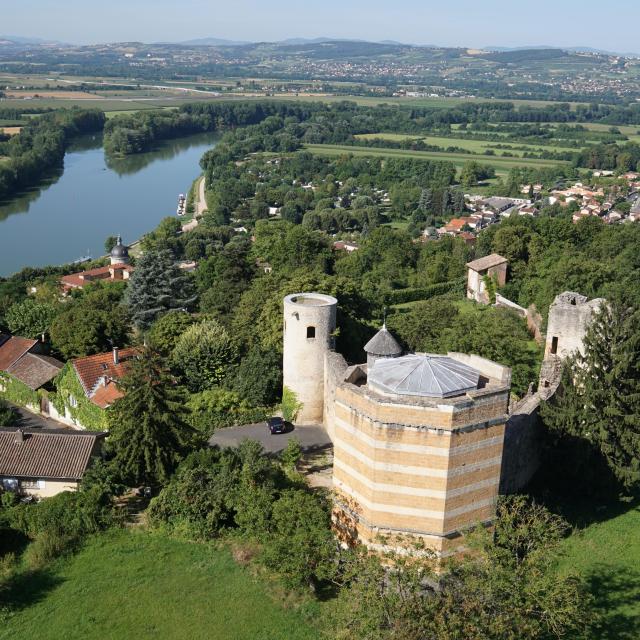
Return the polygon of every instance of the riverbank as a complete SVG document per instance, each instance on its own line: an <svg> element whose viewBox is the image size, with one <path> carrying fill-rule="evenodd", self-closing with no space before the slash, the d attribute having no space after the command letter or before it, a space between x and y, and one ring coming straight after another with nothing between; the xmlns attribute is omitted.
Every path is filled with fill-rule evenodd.
<svg viewBox="0 0 640 640"><path fill-rule="evenodd" d="M105 238L120 233L127 244L153 230L164 217L175 216L175 200L201 171L199 162L203 154L214 146L219 137L215 134L200 134L162 144L157 150L116 161L105 157L100 136L90 136L75 141L65 156L63 171L53 179L0 205L0 276L7 276L28 267L68 264L82 255L103 255Z"/></svg>
<svg viewBox="0 0 640 640"><path fill-rule="evenodd" d="M201 218L207 210L206 196L205 191L205 177L203 176L195 180L192 187L196 194L193 206L194 208L194 212L193 216L189 221L182 225L182 231L185 232L191 231L197 227L199 223L199 218Z"/></svg>

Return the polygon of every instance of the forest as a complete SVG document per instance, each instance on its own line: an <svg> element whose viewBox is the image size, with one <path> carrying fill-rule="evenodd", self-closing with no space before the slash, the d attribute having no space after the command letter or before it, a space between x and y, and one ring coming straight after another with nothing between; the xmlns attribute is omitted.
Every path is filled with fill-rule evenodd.
<svg viewBox="0 0 640 640"><path fill-rule="evenodd" d="M26 121L19 134L0 142L0 199L9 197L20 190L38 183L53 168L62 163L67 145L74 136L101 131L105 121L105 114L99 110L85 109L72 109L46 113Z"/></svg>

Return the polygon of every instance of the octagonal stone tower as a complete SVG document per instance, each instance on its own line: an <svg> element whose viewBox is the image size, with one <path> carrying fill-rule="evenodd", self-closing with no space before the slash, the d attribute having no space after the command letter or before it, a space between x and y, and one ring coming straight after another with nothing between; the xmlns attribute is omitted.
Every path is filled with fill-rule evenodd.
<svg viewBox="0 0 640 640"><path fill-rule="evenodd" d="M337 300L332 296L316 293L296 293L284 298L283 351L283 384L296 393L298 400L303 406L296 420L299 424L323 424L324 393L324 370L326 353L333 348L333 336L336 326Z"/></svg>
<svg viewBox="0 0 640 640"><path fill-rule="evenodd" d="M465 532L478 523L490 524L494 517L501 470L504 430L508 415L511 372L509 368L473 355L451 353L447 355L409 354L401 357L377 359L365 376L350 375L337 389L335 402L333 482L336 496L333 516L336 533L343 544L363 543L373 551L419 554L428 548L438 557L446 557L463 551Z"/></svg>

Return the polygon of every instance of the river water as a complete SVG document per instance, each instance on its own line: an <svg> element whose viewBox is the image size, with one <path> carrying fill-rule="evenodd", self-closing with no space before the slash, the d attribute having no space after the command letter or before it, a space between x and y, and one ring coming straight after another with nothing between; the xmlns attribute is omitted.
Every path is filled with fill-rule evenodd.
<svg viewBox="0 0 640 640"><path fill-rule="evenodd" d="M0 276L7 276L27 266L41 266L71 262L88 254L95 258L104 254L104 241L108 236L121 234L125 243L132 242L153 229L163 217L175 215L179 193L186 193L192 182L200 173L199 161L204 152L216 145L216 134L199 134L161 143L154 151L116 160L104 158L101 136L88 136L77 139L65 154L64 167L55 172L40 185L7 201L0 201Z"/></svg>

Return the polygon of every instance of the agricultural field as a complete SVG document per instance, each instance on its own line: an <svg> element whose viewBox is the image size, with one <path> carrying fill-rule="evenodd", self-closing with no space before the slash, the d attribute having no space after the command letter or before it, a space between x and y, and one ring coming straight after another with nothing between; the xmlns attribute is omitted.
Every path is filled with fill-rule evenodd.
<svg viewBox="0 0 640 640"><path fill-rule="evenodd" d="M523 158L505 158L498 156L488 156L477 154L472 154L437 152L417 151L353 146L347 145L311 144L304 147L316 155L335 156L346 154L351 154L355 156L366 156L404 158L428 160L447 161L454 163L460 169L465 163L474 160L495 167L497 175L506 175L509 169L516 167L528 167L539 168L552 167L569 163L560 161Z"/></svg>
<svg viewBox="0 0 640 640"><path fill-rule="evenodd" d="M288 601L280 588L252 575L249 569L239 566L228 551L208 545L180 541L142 531L126 529L108 532L95 537L74 557L58 560L49 570L26 573L12 592L17 605L25 607L0 624L0 640L92 640L149 639L161 637L176 640L207 640L211 638L231 638L239 640L312 640L320 635L305 615L305 608L295 610L295 601Z"/></svg>
<svg viewBox="0 0 640 640"><path fill-rule="evenodd" d="M429 136L424 136L405 134L381 133L373 133L369 134L361 134L354 137L361 139L383 139L395 141L412 140L422 140L425 144L434 145L446 148L449 147L457 147L468 150L475 153L482 154L486 151L493 150L498 156L504 151L506 151L520 157L526 152L519 147L521 147L532 153L548 151L569 152L574 152L576 148L551 145L544 145L528 144L506 140L502 143L464 138ZM496 148L496 144L509 144L513 146L513 149Z"/></svg>

